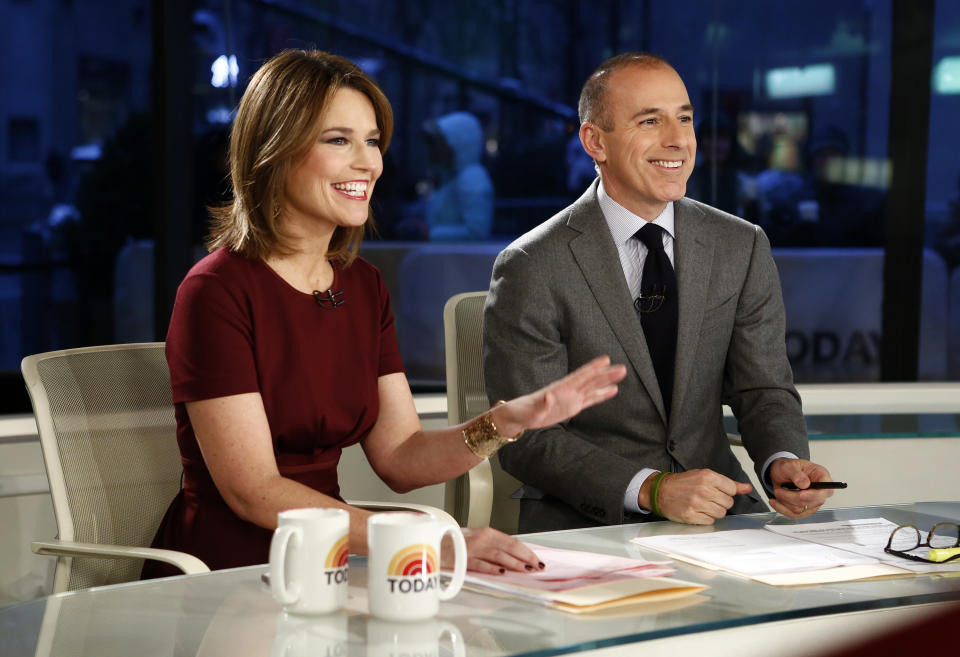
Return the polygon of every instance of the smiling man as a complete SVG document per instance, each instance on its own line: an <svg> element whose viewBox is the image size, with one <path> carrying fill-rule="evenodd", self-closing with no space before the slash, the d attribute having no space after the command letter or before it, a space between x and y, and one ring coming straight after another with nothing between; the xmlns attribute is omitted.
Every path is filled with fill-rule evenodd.
<svg viewBox="0 0 960 657"><path fill-rule="evenodd" d="M579 101L581 143L600 174L579 200L505 248L495 263L484 318L485 379L490 400L510 398L535 389L603 353L629 369L618 396L564 423L529 433L524 441L503 447L499 454L503 468L524 482L519 529L524 532L661 519L708 525L725 514L768 511L732 452L723 426L722 403L733 407L744 443L775 510L795 518L816 512L831 492L807 488L811 482L830 479L827 469L809 461L806 430L784 343L785 322L781 291L768 240L759 227L683 196L697 155L692 108L683 80L663 58L644 53L625 53L603 63L586 81ZM793 482L801 491L786 491L781 485Z"/></svg>

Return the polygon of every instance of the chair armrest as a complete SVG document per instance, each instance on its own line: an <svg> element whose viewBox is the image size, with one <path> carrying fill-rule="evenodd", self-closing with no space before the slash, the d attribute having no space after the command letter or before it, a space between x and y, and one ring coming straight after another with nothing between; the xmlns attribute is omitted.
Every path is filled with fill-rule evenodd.
<svg viewBox="0 0 960 657"><path fill-rule="evenodd" d="M440 520L446 521L455 525L460 526L450 514L443 510L433 506L413 503L401 502L360 501L346 500L346 503L355 506L369 510L382 511L416 511L430 515Z"/></svg>
<svg viewBox="0 0 960 657"><path fill-rule="evenodd" d="M483 460L466 473L469 499L468 504L468 512L465 527L485 527L490 525L492 516L494 484L492 470L489 460Z"/></svg>
<svg viewBox="0 0 960 657"><path fill-rule="evenodd" d="M476 528L491 526L493 511L494 477L490 460L484 460L462 475L446 482L444 492L444 508L453 514L463 527Z"/></svg>
<svg viewBox="0 0 960 657"><path fill-rule="evenodd" d="M156 560L175 566L187 574L193 574L210 572L209 568L200 560L194 556L187 553L172 550L143 547L120 546L112 545L53 540L31 542L31 549L35 554L71 557L151 559Z"/></svg>

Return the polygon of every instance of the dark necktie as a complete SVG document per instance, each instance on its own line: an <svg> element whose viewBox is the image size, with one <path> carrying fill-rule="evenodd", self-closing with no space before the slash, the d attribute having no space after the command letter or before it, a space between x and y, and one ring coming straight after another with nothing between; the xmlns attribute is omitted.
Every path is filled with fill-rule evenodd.
<svg viewBox="0 0 960 657"><path fill-rule="evenodd" d="M635 307L639 313L644 334L653 363L668 419L671 407L678 318L678 301L676 275L663 246L663 228L649 222L636 233L637 237L648 249L642 272L640 297L635 301Z"/></svg>

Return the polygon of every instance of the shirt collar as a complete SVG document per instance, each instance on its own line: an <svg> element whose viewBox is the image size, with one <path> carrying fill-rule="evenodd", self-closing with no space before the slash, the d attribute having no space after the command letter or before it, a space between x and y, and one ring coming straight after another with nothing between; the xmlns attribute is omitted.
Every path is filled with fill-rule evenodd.
<svg viewBox="0 0 960 657"><path fill-rule="evenodd" d="M598 188L597 194L600 207L614 240L618 245L626 242L641 228L648 222L643 218L631 212L610 197L606 192L601 179ZM671 200L653 222L665 230L670 236L674 238L674 204Z"/></svg>

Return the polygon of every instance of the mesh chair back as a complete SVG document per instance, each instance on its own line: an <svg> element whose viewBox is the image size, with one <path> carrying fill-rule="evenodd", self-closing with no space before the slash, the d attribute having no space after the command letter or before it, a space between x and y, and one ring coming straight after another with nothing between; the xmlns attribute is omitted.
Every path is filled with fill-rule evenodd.
<svg viewBox="0 0 960 657"><path fill-rule="evenodd" d="M482 316L487 295L486 291L462 293L451 297L444 309L444 328L445 332L448 420L451 425L466 421L488 410L490 406L485 387L483 367ZM508 533L516 533L520 502L510 497L523 484L501 469L498 458L494 456L489 461L493 479L493 502L489 520L480 519L479 524L487 524ZM446 506L461 525L476 526L477 522L468 522L470 493L468 475L462 475L446 485L446 496L453 501Z"/></svg>
<svg viewBox="0 0 960 657"><path fill-rule="evenodd" d="M176 426L163 343L140 343L64 350L29 356L23 360L22 368L36 416L60 540L133 546L149 546L168 506L180 488L182 468L176 438ZM71 590L138 579L143 560L92 559L59 557L55 577L54 590Z"/></svg>
<svg viewBox="0 0 960 657"><path fill-rule="evenodd" d="M453 296L445 309L444 328L448 343L452 342L453 352L447 354L447 365L448 419L451 424L458 424L485 412L490 406L485 387L482 357L482 314L487 292L472 292Z"/></svg>

